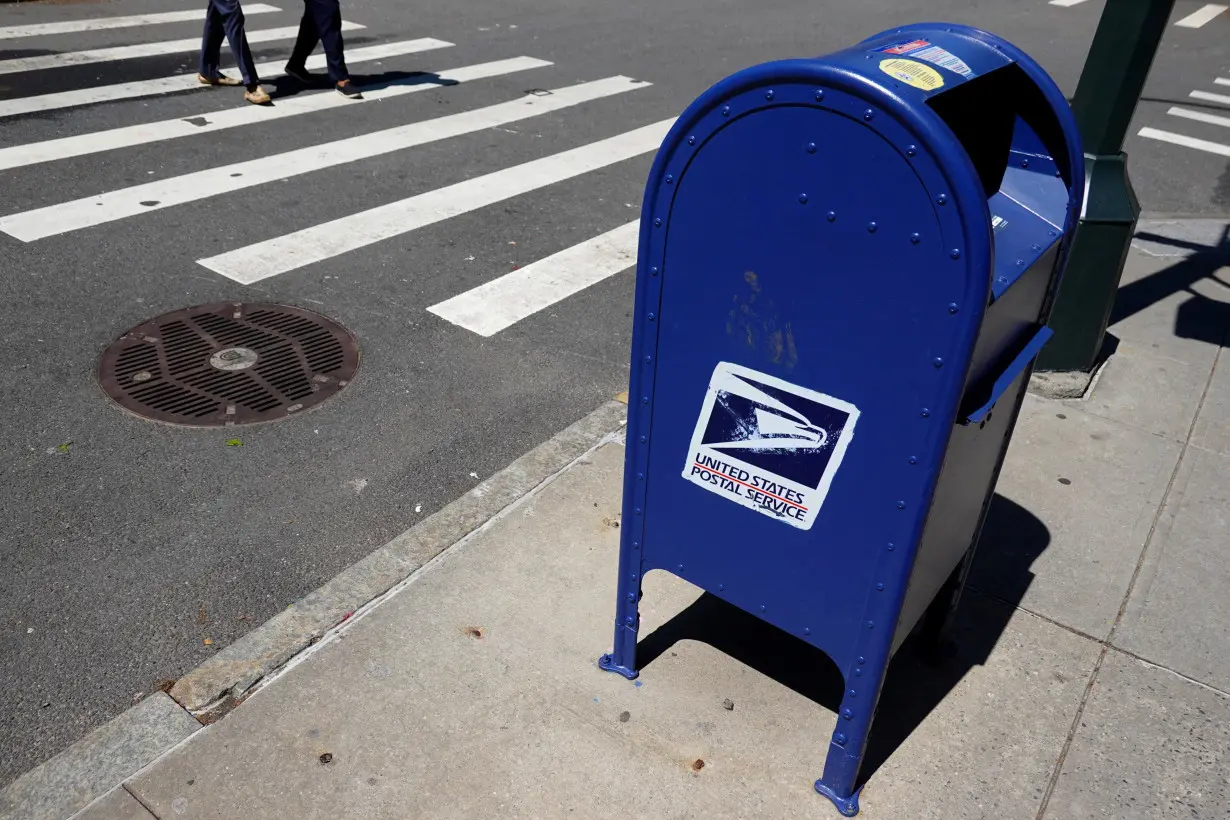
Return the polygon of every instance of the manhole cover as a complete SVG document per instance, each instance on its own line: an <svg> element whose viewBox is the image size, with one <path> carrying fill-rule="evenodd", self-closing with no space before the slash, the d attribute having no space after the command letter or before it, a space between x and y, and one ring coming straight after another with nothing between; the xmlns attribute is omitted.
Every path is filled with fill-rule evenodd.
<svg viewBox="0 0 1230 820"><path fill-rule="evenodd" d="M220 303L179 310L159 316L125 333L103 352L98 378L105 393L124 408L141 417L176 424L206 427L279 420L303 411L339 392L353 377L360 359L356 341L344 328L322 316L299 308L269 304Z"/></svg>

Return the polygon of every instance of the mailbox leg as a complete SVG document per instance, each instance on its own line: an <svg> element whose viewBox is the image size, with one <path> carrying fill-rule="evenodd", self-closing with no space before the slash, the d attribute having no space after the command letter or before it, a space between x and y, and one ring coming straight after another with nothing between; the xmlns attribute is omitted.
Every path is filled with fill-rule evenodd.
<svg viewBox="0 0 1230 820"><path fill-rule="evenodd" d="M845 677L845 693L839 708L836 727L832 735L821 778L813 786L817 792L830 799L844 817L855 817L859 812L859 800L862 788L859 777L880 692L883 686L889 656L887 644L877 647L868 647L868 655L859 657L859 663L853 673Z"/></svg>
<svg viewBox="0 0 1230 820"><path fill-rule="evenodd" d="M928 608L923 617L919 637L924 658L932 663L940 663L945 657L945 645L950 635L952 623L965 586L974 553L974 547L972 544Z"/></svg>
<svg viewBox="0 0 1230 820"><path fill-rule="evenodd" d="M642 594L640 581L641 567L639 562L630 557L629 549L621 549L620 573L612 653L601 656L598 666L603 670L618 673L632 681L640 674L636 666L636 653L639 628L639 602Z"/></svg>
<svg viewBox="0 0 1230 820"><path fill-rule="evenodd" d="M848 731L845 726L839 725L832 737L822 776L814 785L815 791L831 800L843 816L854 817L859 813L859 800L861 789L857 784L858 773L865 748L866 735L851 742L852 727ZM847 704L843 701L841 712L847 712ZM846 722L839 716L838 724Z"/></svg>

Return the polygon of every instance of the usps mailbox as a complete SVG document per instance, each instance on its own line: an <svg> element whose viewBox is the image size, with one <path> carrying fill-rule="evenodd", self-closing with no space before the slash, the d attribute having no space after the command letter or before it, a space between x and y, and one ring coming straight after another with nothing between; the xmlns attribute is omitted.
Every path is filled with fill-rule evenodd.
<svg viewBox="0 0 1230 820"><path fill-rule="evenodd" d="M822 649L845 676L845 693L817 788L849 816L858 813L859 767L888 663L904 639L921 623L938 624L956 604L1036 356L1049 335L1046 323L1084 191L1083 155L1075 124L1062 93L1034 60L992 34L960 25L922 24L888 31L828 57L768 63L739 72L707 91L680 117L656 155L644 198L638 266L614 651L600 659L601 668L635 678L641 580L649 570L667 570Z"/></svg>

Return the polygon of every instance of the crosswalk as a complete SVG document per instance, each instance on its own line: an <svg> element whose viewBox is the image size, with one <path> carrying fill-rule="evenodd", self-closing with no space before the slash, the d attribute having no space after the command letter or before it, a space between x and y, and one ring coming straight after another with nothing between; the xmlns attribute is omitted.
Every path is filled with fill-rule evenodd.
<svg viewBox="0 0 1230 820"><path fill-rule="evenodd" d="M362 88L365 101L357 103L322 89L274 99L274 106L241 105L184 116L180 102L186 94L203 92L194 72L0 99L0 186L5 174L76 158L106 164L112 153L140 145L152 152L212 135L313 114L353 123L362 107L431 89L440 90L548 68L553 62L527 55L423 72L391 72ZM310 185L314 173L399 152L412 165L416 148L555 114L551 122L587 116L583 108L636 94L651 84L638 78L616 75L582 79L570 85L524 93L498 102L411 121L283 151L245 152L245 159L46 204L0 201L0 232L25 244L41 243L107 226L111 242L133 221L162 210L189 207L275 182ZM544 157L465 178L459 182L313 224L245 246L225 249L194 262L199 268L244 287L361 250L369 246L579 177L654 152L673 124L673 118L624 131ZM634 265L639 220L604 227L599 234L423 309L426 314L480 336L490 337ZM131 65L138 58L175 54L194 58L199 37L150 41L151 26L201 21L204 13L194 6L133 15L0 27L0 40L17 41L59 34L129 29L141 43L65 52L17 51L29 55L0 60L0 74L25 74L98 63ZM170 98L178 102L163 118L16 144L6 142L2 121L30 114L70 113L85 106L145 99L150 112ZM429 36L363 45L346 51L348 65L388 61L411 55L447 56L456 44ZM295 24L248 31L249 43L284 43L287 51L298 30ZM279 76L286 57L257 64L263 81ZM245 15L272 15L285 11L275 5L246 5ZM364 23L346 19L344 31L365 30ZM323 68L323 54L310 58L308 69ZM211 231L209 220L193 224L192 230ZM227 238L210 236L212 247Z"/></svg>
<svg viewBox="0 0 1230 820"><path fill-rule="evenodd" d="M200 36L175 40L63 53L57 53L0 60L0 75L30 72L42 70L190 52L200 47ZM293 40L298 33L298 25L246 32L250 44L259 44L284 40ZM363 30L364 26L348 21L342 23L342 31Z"/></svg>
<svg viewBox="0 0 1230 820"><path fill-rule="evenodd" d="M1223 157L1230 157L1230 144L1185 133L1151 127L1143 127L1137 132L1140 137L1183 147ZM1167 116L1188 122L1230 129L1230 116L1225 116L1204 110L1196 110L1179 106L1172 106L1166 112ZM1227 106L1226 114L1230 115L1230 94L1216 93L1197 89L1188 93L1191 99ZM1213 81L1213 85L1230 86L1230 78L1217 77Z"/></svg>
<svg viewBox="0 0 1230 820"><path fill-rule="evenodd" d="M206 9L198 8L156 13L44 23L0 27L0 40L12 39L112 29L141 27L166 23L203 21ZM245 16L276 12L281 11L278 7L260 3L244 6Z"/></svg>
<svg viewBox="0 0 1230 820"><path fill-rule="evenodd" d="M0 100L0 119L17 116L172 93L199 88L195 73L179 73L168 77L67 90L58 92ZM419 38L411 40L347 50L346 57L348 65L354 66L394 57L452 47L452 43L432 38ZM256 63L258 75L264 80L274 80L281 76L285 59ZM317 54L308 58L305 65L309 71L322 69L327 65L324 54Z"/></svg>
<svg viewBox="0 0 1230 820"><path fill-rule="evenodd" d="M235 280L250 283L316 263L414 230L656 150L674 122L667 120L591 144L344 217L200 261L202 265Z"/></svg>

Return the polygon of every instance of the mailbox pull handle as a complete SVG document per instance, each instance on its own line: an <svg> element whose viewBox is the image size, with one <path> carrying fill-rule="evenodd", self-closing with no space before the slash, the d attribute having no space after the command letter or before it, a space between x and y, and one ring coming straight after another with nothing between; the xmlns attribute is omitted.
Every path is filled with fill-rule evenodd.
<svg viewBox="0 0 1230 820"><path fill-rule="evenodd" d="M1032 362L1053 333L1049 327L1042 326L1006 367L996 378L985 401L981 406L966 415L960 424L977 424L983 421L997 402L1016 379Z"/></svg>

